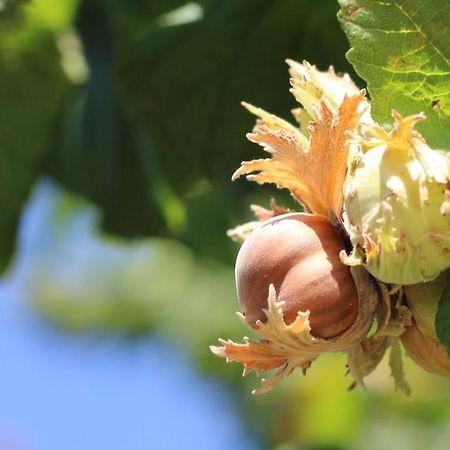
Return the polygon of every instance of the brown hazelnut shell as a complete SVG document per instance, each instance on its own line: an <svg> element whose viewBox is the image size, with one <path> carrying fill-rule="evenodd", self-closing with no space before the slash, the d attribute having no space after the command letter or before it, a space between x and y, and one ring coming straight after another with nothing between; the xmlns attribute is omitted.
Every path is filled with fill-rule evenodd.
<svg viewBox="0 0 450 450"><path fill-rule="evenodd" d="M242 245L236 260L236 283L239 301L246 319L249 323L264 322L266 318L264 311L267 307L267 295L270 283L274 285L278 301L284 301L282 309L285 323L289 324L295 321L299 311L303 312L310 311L311 335L321 338L332 338L344 333L355 321L358 314L358 295L349 267L342 263L339 256L343 246L331 224L324 217L303 213L291 213L274 217L252 232Z"/></svg>

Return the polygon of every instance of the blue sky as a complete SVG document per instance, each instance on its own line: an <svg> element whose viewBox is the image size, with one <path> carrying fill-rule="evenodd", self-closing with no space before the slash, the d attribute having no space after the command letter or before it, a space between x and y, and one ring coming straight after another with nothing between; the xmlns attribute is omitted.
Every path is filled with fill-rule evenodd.
<svg viewBox="0 0 450 450"><path fill-rule="evenodd" d="M65 334L56 330L34 315L29 307L32 271L36 269L36 262L52 244L51 230L48 226L47 216L52 205L61 196L56 186L44 180L36 189L22 220L17 261L8 278L0 283L0 359L2 363L0 382L0 449L5 450L130 450L159 449L252 450L258 447L241 422L234 392L223 385L196 372L190 364L188 357L169 344L150 337L136 341L127 341L123 339ZM84 227L74 227L71 232L72 246L83 241L80 251L89 253L95 251L95 241L86 238Z"/></svg>

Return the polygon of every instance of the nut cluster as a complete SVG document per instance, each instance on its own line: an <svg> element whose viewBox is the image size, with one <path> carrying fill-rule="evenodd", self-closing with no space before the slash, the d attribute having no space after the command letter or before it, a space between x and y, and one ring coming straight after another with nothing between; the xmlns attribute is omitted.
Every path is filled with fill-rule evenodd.
<svg viewBox="0 0 450 450"><path fill-rule="evenodd" d="M273 203L270 210L252 205L257 220L228 231L229 237L242 244L236 260L236 287L241 308L240 319L260 336L259 340L244 339L243 343L220 340L221 346L211 348L214 354L244 364L244 374L279 369L271 380L262 379L262 387L254 392L265 392L297 367L305 371L322 352L346 351L348 370L354 380L351 386L364 385L364 378L376 368L386 351L390 350L390 362L396 388L408 393L409 389L403 375L400 342L414 361L427 371L450 377L450 361L446 347L439 340L435 327L435 320L440 300L450 286L450 159L444 154L430 148L413 126L425 117L421 114L403 118L394 111L395 123L390 133L372 121L364 91L359 91L347 75L337 76L332 69L322 73L307 63L289 62L293 95L303 108L294 109L297 126L248 104L243 105L258 117L255 128L246 136L270 154L271 158L243 162L232 178L243 176L260 184L273 182L279 188L287 188L305 212L291 212Z"/></svg>

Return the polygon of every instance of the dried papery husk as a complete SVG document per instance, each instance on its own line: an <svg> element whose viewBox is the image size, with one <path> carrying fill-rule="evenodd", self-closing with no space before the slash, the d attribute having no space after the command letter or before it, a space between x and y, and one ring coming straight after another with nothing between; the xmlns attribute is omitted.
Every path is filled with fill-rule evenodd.
<svg viewBox="0 0 450 450"><path fill-rule="evenodd" d="M296 99L303 107L293 110L293 114L301 126L302 131L307 130L309 122L317 119L317 112L322 102L326 105L328 109L334 113L338 111L345 97L349 97L358 94L360 90L355 84L348 74L337 75L332 65L327 71L320 71L314 66L305 61L301 63L288 59L289 71L291 78L290 82L292 87L290 91ZM370 106L366 99L361 105L360 109L363 113L362 120L366 123L373 123L370 114Z"/></svg>
<svg viewBox="0 0 450 450"><path fill-rule="evenodd" d="M282 206L278 205L274 199L272 198L270 202L270 209L267 209L259 205L253 204L249 207L257 219L261 222L266 221L274 217L278 216L292 212L291 210Z"/></svg>
<svg viewBox="0 0 450 450"><path fill-rule="evenodd" d="M405 330L401 337L402 343L411 359L413 359L416 364L428 371L435 374L450 378L450 362L446 347L441 344L436 340L422 333L415 322Z"/></svg>
<svg viewBox="0 0 450 450"><path fill-rule="evenodd" d="M390 350L389 364L396 389L408 395L410 392L410 388L405 378L399 341L399 337L412 322L412 314L408 307L403 304L403 291L402 286L395 286L389 287L375 279L379 294L376 315L377 326L374 334L364 339L353 348L348 351L348 369L355 382L350 386L352 390L357 384L365 388L364 378L374 371L383 358L386 352Z"/></svg>
<svg viewBox="0 0 450 450"><path fill-rule="evenodd" d="M379 281L378 279L374 278L379 294L380 301L378 303L376 317L377 322L376 337L389 336L399 337L404 331L406 326L411 325L412 317L412 313L410 309L403 300L404 296L404 287L400 285L388 285ZM361 267L359 262L355 262L353 258L348 256L344 250L340 254L341 261L351 267Z"/></svg>
<svg viewBox="0 0 450 450"><path fill-rule="evenodd" d="M361 153L353 160L344 190L344 224L354 247L349 263L364 265L371 274L384 283L406 285L434 279L450 265L450 214L446 213L446 191L450 186L449 156L429 147L422 136L414 128L415 124L425 117L421 114L403 118L394 111L395 125L390 133L376 125L361 126L359 132L354 135L354 143L358 143Z"/></svg>
<svg viewBox="0 0 450 450"><path fill-rule="evenodd" d="M288 60L290 65L292 92L303 107L293 111L294 115L300 123L300 127L291 124L285 120L247 103L242 104L258 118L252 133L246 134L249 140L260 145L272 158L243 161L232 177L233 181L244 175L250 180L259 184L272 183L281 189L286 187L298 202L304 206L305 210L329 219L333 224L340 223L343 200L343 186L347 170L350 149L348 133L354 131L368 115L369 105L366 99L364 90L358 90L348 76L337 76L331 68L328 72L321 72L307 63L299 64Z"/></svg>
<svg viewBox="0 0 450 450"><path fill-rule="evenodd" d="M347 362L348 370L354 380L348 389L352 389L358 385L360 385L365 388L364 378L375 370L382 359L389 345L389 339L385 336L371 336L362 340L347 352Z"/></svg>
<svg viewBox="0 0 450 450"><path fill-rule="evenodd" d="M398 338L391 336L381 336L373 335L363 340L347 352L348 356L348 369L354 380L348 389L352 389L358 385L365 387L364 378L375 370L383 358L387 350L390 349L389 363L394 381L395 389L409 395L410 388L405 378L402 359L401 351Z"/></svg>
<svg viewBox="0 0 450 450"><path fill-rule="evenodd" d="M445 271L434 281L426 283L419 283L415 285L406 286L403 288L408 306L411 311L417 326L420 332L438 341L436 332L435 321L440 301L446 285L448 277L450 276L450 271Z"/></svg>
<svg viewBox="0 0 450 450"><path fill-rule="evenodd" d="M405 293L408 305L413 315L413 322L401 336L402 343L410 357L421 367L430 372L450 378L450 359L446 347L440 343L436 333L435 320L440 300L446 285L448 277L450 273L447 271L442 274L434 281L405 287Z"/></svg>
<svg viewBox="0 0 450 450"><path fill-rule="evenodd" d="M375 334L376 337L380 337L384 336L389 337L398 337L405 331L406 327L411 325L412 321L412 313L408 306L404 304L404 291L402 286L394 286L390 288L377 280L377 283L381 299L378 305L377 312L378 327Z"/></svg>
<svg viewBox="0 0 450 450"><path fill-rule="evenodd" d="M213 353L230 361L241 362L244 366L244 376L253 371L259 374L272 369L277 369L276 375L269 379L262 379L262 386L252 392L256 394L263 393L273 388L281 378L291 373L296 368L300 368L305 372L311 364L321 353L347 350L357 345L367 334L371 326L378 302L378 294L366 271L361 268L352 268L351 271L358 294L358 313L354 322L348 329L341 334L331 339L318 338L312 335L309 320L309 311L299 311L296 320L288 325L284 321L282 308L284 302L278 301L274 286L270 284L268 299L268 309L264 311L267 318L266 322L258 321L254 324L248 322L243 314L238 313L239 319L262 338L258 340L251 340L247 338L240 344L231 341L219 340L221 347L211 346Z"/></svg>

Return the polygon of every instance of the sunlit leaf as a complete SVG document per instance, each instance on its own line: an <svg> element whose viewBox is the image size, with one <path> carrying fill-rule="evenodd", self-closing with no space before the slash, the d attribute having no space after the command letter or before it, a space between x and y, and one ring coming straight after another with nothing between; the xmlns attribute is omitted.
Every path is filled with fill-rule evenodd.
<svg viewBox="0 0 450 450"><path fill-rule="evenodd" d="M450 130L450 29L448 25L450 14L450 3L446 0L407 0L402 2L395 0L378 1L366 0L339 0L341 8L338 16L352 47L346 55L360 76L367 81L369 92L372 98L372 112L375 120L382 123L388 123L393 108L404 116L424 112L428 118L418 127L432 147L450 150L448 137Z"/></svg>

